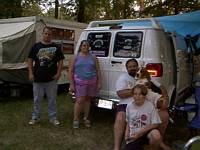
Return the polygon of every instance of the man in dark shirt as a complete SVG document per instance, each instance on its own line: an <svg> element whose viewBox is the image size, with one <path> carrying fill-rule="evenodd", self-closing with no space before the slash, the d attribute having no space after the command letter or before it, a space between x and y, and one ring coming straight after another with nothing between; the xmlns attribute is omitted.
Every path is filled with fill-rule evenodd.
<svg viewBox="0 0 200 150"><path fill-rule="evenodd" d="M33 83L33 87L34 105L34 110L32 114L32 118L29 122L30 125L32 125L38 122L39 122L41 110L41 101L43 98L44 94L46 94L48 101L48 111L50 122L54 125L58 125L60 124L58 120L57 119L56 100L57 92L57 81L60 77L64 58L63 54L60 48L56 44L52 43L52 32L50 28L46 27L43 30L42 37L42 41L35 44L32 48L29 54L28 59L29 80L34 82Z"/></svg>

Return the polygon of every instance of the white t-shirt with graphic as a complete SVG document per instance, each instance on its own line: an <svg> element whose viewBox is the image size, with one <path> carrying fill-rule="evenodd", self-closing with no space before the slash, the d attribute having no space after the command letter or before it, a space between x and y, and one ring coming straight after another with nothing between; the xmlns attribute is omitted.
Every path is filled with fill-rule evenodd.
<svg viewBox="0 0 200 150"><path fill-rule="evenodd" d="M128 124L130 129L129 136L130 136L134 133L139 131L139 130L147 125L154 124L160 124L161 122L161 120L153 104L150 102L146 100L142 106L139 106L135 105L134 101L133 101L127 105L126 110L126 120Z"/></svg>
<svg viewBox="0 0 200 150"><path fill-rule="evenodd" d="M116 83L116 92L121 90L128 89L132 89L135 85L136 79L128 74L129 73L125 73L121 75L118 79ZM120 100L119 104L126 104L130 103L133 99L132 97L128 98L123 99L119 98Z"/></svg>

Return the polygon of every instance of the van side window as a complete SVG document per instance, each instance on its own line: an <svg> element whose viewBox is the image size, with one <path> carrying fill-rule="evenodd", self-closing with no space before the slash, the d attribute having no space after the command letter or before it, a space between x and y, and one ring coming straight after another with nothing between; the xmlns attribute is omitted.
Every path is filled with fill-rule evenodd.
<svg viewBox="0 0 200 150"><path fill-rule="evenodd" d="M110 41L111 37L111 33L109 32L103 32L105 33L97 32L93 33L95 32L91 33L89 33L88 36L88 40L90 43L91 48L90 52L95 55L99 57L107 57L109 52Z"/></svg>
<svg viewBox="0 0 200 150"><path fill-rule="evenodd" d="M128 57L136 58L140 57L141 50L142 44L142 37L143 33L141 32L118 32L116 35L114 47L114 54L112 54L116 57L125 57L130 58Z"/></svg>

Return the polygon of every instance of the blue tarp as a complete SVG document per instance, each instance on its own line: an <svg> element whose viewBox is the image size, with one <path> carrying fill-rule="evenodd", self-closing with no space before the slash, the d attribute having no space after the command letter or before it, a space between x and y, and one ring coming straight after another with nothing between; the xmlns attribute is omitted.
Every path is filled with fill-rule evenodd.
<svg viewBox="0 0 200 150"><path fill-rule="evenodd" d="M194 47L195 47L196 51L200 51L200 10L196 11L195 11L187 13L175 15L170 16L156 17L156 19L165 30L165 31L174 32L178 33L179 34L184 36L185 38L188 34L190 36L187 36L192 38L190 38L192 42Z"/></svg>
<svg viewBox="0 0 200 150"><path fill-rule="evenodd" d="M200 10L196 11L195 11L187 13L175 15L159 17L155 17L155 18L159 24L163 27L166 32L175 32L185 37L186 41L186 42L191 49L191 45L189 44L192 44L192 51L198 52L199 55L200 51ZM137 21L132 22L128 21L121 24L123 26L152 26L152 24L150 20L142 20L138 19Z"/></svg>
<svg viewBox="0 0 200 150"><path fill-rule="evenodd" d="M184 36L188 35L186 34L191 34L189 35L194 36L200 33L200 10L192 12L181 14L169 16L160 17L156 17L156 21L157 19L162 26L163 26L166 31L174 32L174 31Z"/></svg>

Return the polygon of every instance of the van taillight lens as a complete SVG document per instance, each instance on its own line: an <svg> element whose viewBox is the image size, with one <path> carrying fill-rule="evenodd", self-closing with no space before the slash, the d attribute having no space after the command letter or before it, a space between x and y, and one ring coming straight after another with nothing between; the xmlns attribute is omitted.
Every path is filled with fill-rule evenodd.
<svg viewBox="0 0 200 150"><path fill-rule="evenodd" d="M147 71L149 72L152 77L162 77L163 73L163 68L161 63L150 63L152 64L147 64L146 67Z"/></svg>

